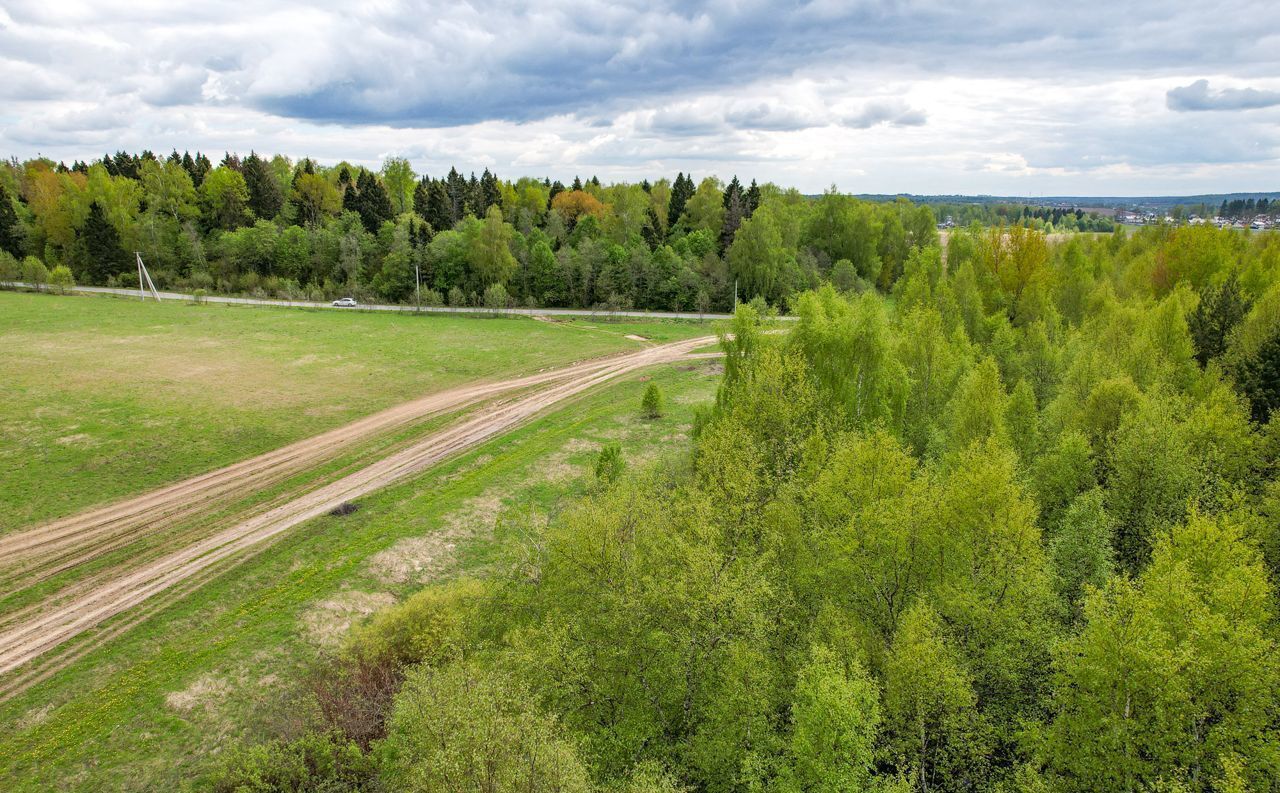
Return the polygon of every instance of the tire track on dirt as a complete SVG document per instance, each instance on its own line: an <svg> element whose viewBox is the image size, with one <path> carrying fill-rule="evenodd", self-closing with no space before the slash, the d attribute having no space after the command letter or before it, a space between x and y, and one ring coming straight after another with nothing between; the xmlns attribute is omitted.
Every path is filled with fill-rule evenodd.
<svg viewBox="0 0 1280 793"><path fill-rule="evenodd" d="M242 499L247 492L264 489L334 457L351 444L425 419L472 406L492 397L573 377L587 376L635 353L588 361L511 380L458 387L405 403L281 448L162 488L24 531L0 536L0 587L9 588L16 578L28 576L72 557L79 565L140 534L154 534L159 530Z"/></svg>
<svg viewBox="0 0 1280 793"><path fill-rule="evenodd" d="M57 604L0 633L0 675L11 672L91 628L154 597L216 565L336 507L419 472L452 455L508 431L553 406L591 388L641 368L693 356L691 351L714 341L710 338L699 338L652 347L636 352L499 383L460 388L392 409L318 437L320 447L331 442L330 437L360 437L348 434L356 424L369 433L410 419L404 417L447 409L442 405L461 406L500 393L538 386L542 387L480 412L285 504L274 507L172 553L110 579L68 602ZM109 507L12 538L0 538L0 559L10 547L16 554L43 548L60 548L75 540L77 528L95 539L108 534L119 524L141 523L145 530L148 515L169 516L184 493L200 495L235 487L237 475L253 480L261 465L273 466L305 453L305 442Z"/></svg>

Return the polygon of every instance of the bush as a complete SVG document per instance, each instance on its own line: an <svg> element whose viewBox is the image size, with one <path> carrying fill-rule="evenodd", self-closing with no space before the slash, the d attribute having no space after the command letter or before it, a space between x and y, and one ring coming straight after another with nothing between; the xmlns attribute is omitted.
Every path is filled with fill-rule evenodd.
<svg viewBox="0 0 1280 793"><path fill-rule="evenodd" d="M204 288L197 288L192 293L193 302L198 305L204 304L207 301L208 293Z"/></svg>
<svg viewBox="0 0 1280 793"><path fill-rule="evenodd" d="M438 306L443 305L444 299L439 291L432 289L427 289L422 292L422 303L427 306Z"/></svg>
<svg viewBox="0 0 1280 793"><path fill-rule="evenodd" d="M483 302L485 307L495 312L504 310L508 307L510 300L508 293L504 286L498 282L487 287L483 296Z"/></svg>
<svg viewBox="0 0 1280 793"><path fill-rule="evenodd" d="M625 467L625 463L622 457L620 445L616 444L606 444L601 450L596 461L594 472L597 482L604 486L610 485L620 477Z"/></svg>
<svg viewBox="0 0 1280 793"><path fill-rule="evenodd" d="M416 792L487 790L585 792L591 789L589 776L572 742L556 719L541 712L527 687L508 675L471 664L457 664L441 670L422 667L411 673L395 705L386 740L381 746L383 780L389 790Z"/></svg>
<svg viewBox="0 0 1280 793"><path fill-rule="evenodd" d="M310 733L291 741L274 741L234 749L209 779L207 787L216 793L250 793L322 791L329 793L372 790L376 771L374 761L357 746L332 733Z"/></svg>
<svg viewBox="0 0 1280 793"><path fill-rule="evenodd" d="M420 591L403 602L380 612L354 632L340 653L317 667L310 676L309 686L327 726L365 748L385 734L385 723L393 698L401 686L406 669L415 665L437 666L460 657L464 638L474 632L475 609L485 592L483 585L473 580L461 580Z"/></svg>
<svg viewBox="0 0 1280 793"><path fill-rule="evenodd" d="M57 294L68 294L75 285L75 281L71 271L66 265L57 265L49 275L49 283Z"/></svg>
<svg viewBox="0 0 1280 793"><path fill-rule="evenodd" d="M11 282L21 280L21 275L22 269L20 264L14 256L7 251L0 250L0 282Z"/></svg>
<svg viewBox="0 0 1280 793"><path fill-rule="evenodd" d="M642 417L648 419L657 419L663 417L663 401L661 393L656 384L651 382L646 389L642 399L641 410Z"/></svg>
<svg viewBox="0 0 1280 793"><path fill-rule="evenodd" d="M49 278L49 271L43 262L39 259L33 256L29 256L24 259L22 270L22 277L25 282L39 289L43 289Z"/></svg>
<svg viewBox="0 0 1280 793"><path fill-rule="evenodd" d="M451 307L463 307L466 303L466 298L462 290L459 287L455 286L448 291L448 302Z"/></svg>

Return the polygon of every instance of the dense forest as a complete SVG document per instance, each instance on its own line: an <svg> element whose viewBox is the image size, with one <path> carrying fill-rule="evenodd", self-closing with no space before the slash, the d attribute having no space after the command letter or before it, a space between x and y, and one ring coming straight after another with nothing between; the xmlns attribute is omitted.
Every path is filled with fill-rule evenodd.
<svg viewBox="0 0 1280 793"><path fill-rule="evenodd" d="M527 542L493 578L442 582L377 615L302 681L293 728L232 753L206 781L215 790L898 791L1272 791L1280 789L1280 655L1276 648L1280 533L1280 373L1280 235L1163 227L1052 244L1041 232L1016 227L953 234L945 254L932 243L909 248L901 274L887 290L839 291L828 283L791 300L798 321L783 334L770 333L759 308L744 304L723 330L724 376L716 401L698 416L688 451L655 467L626 469L615 448L603 452L591 493L543 526L529 525ZM806 212L843 205L831 197Z"/></svg>
<svg viewBox="0 0 1280 793"><path fill-rule="evenodd" d="M565 184L547 179L501 180L488 171L465 178L454 169L441 178L419 177L404 159L389 159L377 173L344 163L324 168L309 160L228 155L215 167L207 156L172 153L168 158L120 153L70 167L45 160L0 163L0 280L45 280L51 270L88 285L137 285L133 251L140 252L159 288L319 300L347 294L366 300L408 303L419 299L428 304L561 306L703 311L731 309L737 294L783 306L789 297L829 281L842 289L891 286L903 269L909 250L937 240L932 211L904 202L864 203L832 191L816 200L776 186L679 175L651 183L602 185L597 178Z"/></svg>

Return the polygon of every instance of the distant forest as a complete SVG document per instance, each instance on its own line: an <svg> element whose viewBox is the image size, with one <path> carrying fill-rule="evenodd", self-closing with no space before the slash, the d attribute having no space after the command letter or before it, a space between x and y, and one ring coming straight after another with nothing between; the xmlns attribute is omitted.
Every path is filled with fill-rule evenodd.
<svg viewBox="0 0 1280 793"><path fill-rule="evenodd" d="M739 297L785 309L795 295L829 282L843 291L891 290L912 251L938 243L937 227L1022 227L1044 232L1111 232L1113 220L1092 210L991 202L917 203L902 197L857 198L832 190L815 197L776 185L680 174L652 182L603 184L598 180L502 179L488 170L464 176L454 168L439 178L416 174L407 159L388 158L377 172L343 162L326 168L309 159L226 154L216 166L206 154L119 153L69 166L46 159L0 162L0 279L136 287L135 251L140 252L158 288L320 301L348 295L368 301L461 306L727 311ZM1235 218L1271 210L1275 203L1241 199L1223 202L1218 214Z"/></svg>
<svg viewBox="0 0 1280 793"><path fill-rule="evenodd" d="M134 250L140 252L159 288L307 299L352 295L360 299L407 303L420 298L426 304L555 306L699 311L728 310L737 296L784 306L788 297L830 281L842 289L889 288L900 275L910 251L938 241L933 211L904 200L873 204L831 191L815 200L792 188L683 174L637 184L602 184L600 180L502 179L487 170L465 177L454 168L439 178L417 175L406 159L389 158L377 172L343 162L328 168L311 161L228 154L216 165L205 154L134 155L121 152L90 163L62 164L43 159L0 164L0 277L39 279L52 268L81 284L135 286Z"/></svg>

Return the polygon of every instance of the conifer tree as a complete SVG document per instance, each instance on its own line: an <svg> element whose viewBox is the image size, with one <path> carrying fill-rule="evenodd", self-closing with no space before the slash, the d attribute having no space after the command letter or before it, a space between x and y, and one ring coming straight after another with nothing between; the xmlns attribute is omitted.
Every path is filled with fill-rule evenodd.
<svg viewBox="0 0 1280 793"><path fill-rule="evenodd" d="M681 171L673 184L668 213L668 228L674 227L684 212L687 203L694 193L696 189L691 177L685 176Z"/></svg>
<svg viewBox="0 0 1280 793"><path fill-rule="evenodd" d="M441 181L435 180L430 183L426 212L423 216L435 232L451 230L455 223L451 209L451 203L445 184Z"/></svg>
<svg viewBox="0 0 1280 793"><path fill-rule="evenodd" d="M650 419L657 419L663 417L663 402L661 393L656 384L651 382L646 389L643 396L641 406L641 414L643 418Z"/></svg>
<svg viewBox="0 0 1280 793"><path fill-rule="evenodd" d="M114 276L128 268L128 258L121 246L118 233L108 220L100 204L96 200L90 204L88 214L80 232L80 238L84 259L82 280L92 284L105 284L110 276Z"/></svg>
<svg viewBox="0 0 1280 793"><path fill-rule="evenodd" d="M267 220L274 219L283 207L284 196L279 183L266 160L258 157L252 150L250 156L244 160L242 171L249 193L249 207L257 218Z"/></svg>

